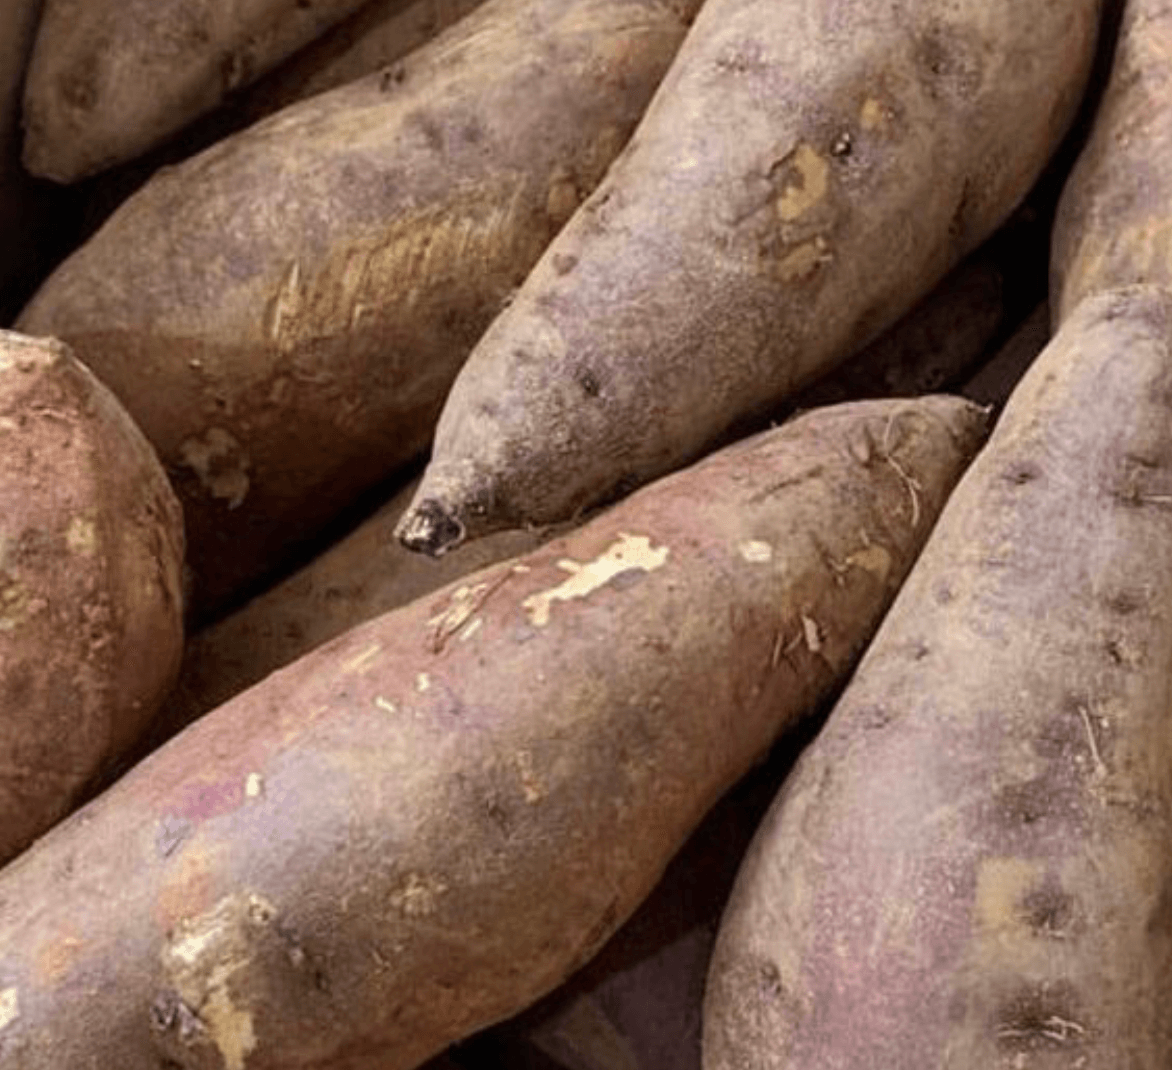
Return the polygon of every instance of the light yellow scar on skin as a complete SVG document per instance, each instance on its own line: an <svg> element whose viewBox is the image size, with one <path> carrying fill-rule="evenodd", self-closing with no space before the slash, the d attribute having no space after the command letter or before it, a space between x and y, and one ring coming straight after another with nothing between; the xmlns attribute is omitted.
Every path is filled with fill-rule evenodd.
<svg viewBox="0 0 1172 1070"><path fill-rule="evenodd" d="M782 221L791 222L801 217L825 198L829 183L829 163L808 145L803 143L796 148L792 156L792 165L801 181L788 183L777 200L777 213Z"/></svg>
<svg viewBox="0 0 1172 1070"><path fill-rule="evenodd" d="M558 568L569 574L569 578L554 588L532 595L522 603L535 627L548 625L553 604L584 598L610 583L615 577L631 571L651 572L662 567L668 559L669 549L665 547L653 548L649 537L620 533L618 539L597 558L584 564L570 559L562 559L557 564Z"/></svg>

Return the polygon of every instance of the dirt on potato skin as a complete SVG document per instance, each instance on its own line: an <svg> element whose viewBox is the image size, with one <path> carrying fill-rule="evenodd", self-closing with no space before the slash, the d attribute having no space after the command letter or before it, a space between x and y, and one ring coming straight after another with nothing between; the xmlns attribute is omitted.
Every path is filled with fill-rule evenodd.
<svg viewBox="0 0 1172 1070"><path fill-rule="evenodd" d="M159 452L185 506L196 616L207 617L279 567L339 510L425 450L448 387L477 338L620 149L682 39L689 0L677 10L651 0L494 0L391 70L295 106L152 180L50 278L19 319L22 330L63 337L123 402Z"/></svg>
<svg viewBox="0 0 1172 1070"><path fill-rule="evenodd" d="M983 438L984 412L952 398L866 403L811 413L644 491L562 540L473 576L345 634L200 720L0 874L0 1006L14 1009L0 1026L0 1069L79 1070L95 1064L155 1070L163 1059L183 1068L408 1070L453 1041L520 1009L552 988L592 955L650 891L673 853L719 795L764 754L777 734L843 678L895 590L950 487Z"/></svg>
<svg viewBox="0 0 1172 1070"><path fill-rule="evenodd" d="M1172 968L1172 860L1166 848L1172 820L1172 761L1167 720L1172 696L1172 521L1172 334L1172 294L1140 287L1088 299L1067 321L1021 382L987 446L955 491L921 556L821 735L803 756L752 845L728 905L709 975L704 1035L707 1070L797 1070L834 1065L965 1070L1163 1069L1172 1061L1172 1021L1167 1014Z"/></svg>
<svg viewBox="0 0 1172 1070"><path fill-rule="evenodd" d="M59 344L0 331L0 863L9 860L76 805L91 782L138 740L176 678L182 646L182 521L180 509L152 450L107 390Z"/></svg>

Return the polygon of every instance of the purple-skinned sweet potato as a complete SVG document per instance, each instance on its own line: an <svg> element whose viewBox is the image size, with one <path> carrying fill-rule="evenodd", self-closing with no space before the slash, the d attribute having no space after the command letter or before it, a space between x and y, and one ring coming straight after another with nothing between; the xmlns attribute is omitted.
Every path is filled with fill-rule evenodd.
<svg viewBox="0 0 1172 1070"><path fill-rule="evenodd" d="M776 410L793 393L855 352L905 312L1018 206L1052 155L1078 108L1094 53L1101 0L904 0L877 4L869 0L708 0L621 158L548 248L511 302L477 344L453 385L436 430L431 460L414 503L400 522L397 536L410 548L435 555L496 528L557 521L700 456L736 422Z"/></svg>
<svg viewBox="0 0 1172 1070"><path fill-rule="evenodd" d="M673 854L721 794L767 752L775 738L843 680L901 581L952 485L983 438L985 414L967 401L936 398L857 403L809 413L646 489L562 540L485 570L345 634L199 720L0 873L0 1070L159 1070L409 1070L458 1038L522 1009L589 959L650 891Z"/></svg>
<svg viewBox="0 0 1172 1070"><path fill-rule="evenodd" d="M704 1027L705 1070L822 1070L827 1067L974 1070L1162 1070L1172 1064L1172 856L1172 731L1172 295L1158 287L1138 287L1091 297L1072 313L1017 387L986 447L957 487L914 569L825 727L803 756L754 839L726 909L708 980Z"/></svg>

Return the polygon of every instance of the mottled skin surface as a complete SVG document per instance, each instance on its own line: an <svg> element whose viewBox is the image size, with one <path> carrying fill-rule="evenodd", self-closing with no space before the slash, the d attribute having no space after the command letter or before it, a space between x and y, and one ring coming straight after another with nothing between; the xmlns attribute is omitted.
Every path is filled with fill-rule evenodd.
<svg viewBox="0 0 1172 1070"><path fill-rule="evenodd" d="M1063 192L1053 236L1051 299L1056 324L1066 319L1086 296L1134 284L1172 285L1172 214L1168 211L1172 189L1172 4L1164 0L1127 0L1108 87L1095 121L1092 136Z"/></svg>
<svg viewBox="0 0 1172 1070"><path fill-rule="evenodd" d="M215 608L281 565L292 544L311 535L358 495L425 450L448 387L475 341L624 143L684 35L687 0L676 10L655 0L494 0L391 70L297 105L151 181L48 281L21 317L22 329L64 337L125 404L168 466L186 512L196 614Z"/></svg>
<svg viewBox="0 0 1172 1070"><path fill-rule="evenodd" d="M705 1070L800 1070L883 1067L893 1070L1165 1070L1172 1062L1172 738L1172 299L1164 290L1138 288L1091 299L1072 315L1013 395L988 445L958 487L851 683L757 833L727 908L708 979L705 1026Z"/></svg>
<svg viewBox="0 0 1172 1070"><path fill-rule="evenodd" d="M1096 37L1100 0L840 0L836 2L708 0L625 153L543 256L507 310L491 325L453 386L437 429L431 466L399 533L406 545L430 553L497 527L564 518L580 507L615 496L696 456L736 420L769 410L890 325L1011 212L1048 160L1080 100Z"/></svg>
<svg viewBox="0 0 1172 1070"><path fill-rule="evenodd" d="M361 0L46 0L24 92L25 164L31 173L60 182L72 182L139 155L198 116L214 108L228 93L250 82L361 6Z"/></svg>
<svg viewBox="0 0 1172 1070"><path fill-rule="evenodd" d="M351 631L200 720L0 873L0 1067L4 1070L158 1070L161 1066L218 1070L409 1070L455 1039L517 1011L551 989L596 951L647 894L704 811L766 751L774 737L841 681L886 607L952 484L981 440L985 415L967 402L937 399L867 403L812 413L646 490L568 537Z"/></svg>
<svg viewBox="0 0 1172 1070"><path fill-rule="evenodd" d="M148 444L106 389L60 345L0 331L0 862L9 860L76 805L90 781L137 740L175 680L182 646L181 572L183 540L181 511Z"/></svg>

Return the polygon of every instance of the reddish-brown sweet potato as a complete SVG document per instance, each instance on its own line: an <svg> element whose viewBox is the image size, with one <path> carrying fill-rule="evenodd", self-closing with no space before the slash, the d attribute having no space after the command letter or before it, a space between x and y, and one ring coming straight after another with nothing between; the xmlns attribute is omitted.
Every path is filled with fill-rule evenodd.
<svg viewBox="0 0 1172 1070"><path fill-rule="evenodd" d="M548 991L594 953L651 889L671 856L722 792L764 754L776 735L842 679L899 584L953 482L980 441L985 414L970 403L939 397L915 401L869 402L811 413L648 488L568 537L355 629L200 720L0 874L0 1069L5 1070L157 1070L163 1064L194 1070L404 1070Z"/></svg>
<svg viewBox="0 0 1172 1070"><path fill-rule="evenodd" d="M44 285L20 319L22 330L63 337L124 403L166 463L185 510L195 609L203 616L281 567L298 539L307 539L354 498L424 451L448 387L477 338L623 144L683 37L688 0L675 9L655 0L492 0L394 69L295 106L152 180Z"/></svg>
<svg viewBox="0 0 1172 1070"><path fill-rule="evenodd" d="M175 679L182 645L181 575L183 542L180 509L152 450L110 394L61 345L0 331L0 863L9 859L70 810L94 776L136 741Z"/></svg>
<svg viewBox="0 0 1172 1070"><path fill-rule="evenodd" d="M1101 0L902 0L893 4L863 0L708 0L624 155L545 253L511 303L480 340L454 384L437 427L432 457L415 502L399 524L399 537L411 548L435 554L495 528L562 519L694 458L739 419L774 410L787 396L858 349L902 314L1010 213L1045 165L1077 108L1093 54Z"/></svg>
<svg viewBox="0 0 1172 1070"><path fill-rule="evenodd" d="M1017 388L988 444L953 495L915 568L825 728L803 757L753 841L723 920L706 992L705 1070L819 1070L823 1068L1163 1070L1172 1063L1172 851L1172 731L1172 297L1160 288L1137 288L1090 298L1074 312Z"/></svg>

